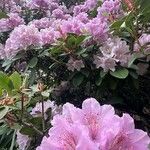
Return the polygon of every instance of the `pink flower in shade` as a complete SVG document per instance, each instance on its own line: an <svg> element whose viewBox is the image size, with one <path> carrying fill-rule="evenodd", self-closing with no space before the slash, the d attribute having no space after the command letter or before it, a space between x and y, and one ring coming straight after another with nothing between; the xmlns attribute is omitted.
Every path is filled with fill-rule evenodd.
<svg viewBox="0 0 150 150"><path fill-rule="evenodd" d="M134 46L134 50L136 51L140 51L142 48L144 51L144 52L149 54L150 52L150 35L148 34L144 34L140 36L138 40L139 40L137 43L137 40Z"/></svg>
<svg viewBox="0 0 150 150"><path fill-rule="evenodd" d="M70 58L67 64L68 71L69 70L74 71L76 69L78 71L82 70L80 69L83 68L85 67L83 61L81 60L77 60L73 58Z"/></svg>
<svg viewBox="0 0 150 150"><path fill-rule="evenodd" d="M63 107L62 115L56 115L52 121L52 127L49 131L49 136L43 138L41 145L36 150L148 150L148 144L150 143L150 139L144 131L135 129L133 119L129 115L125 114L121 117L115 115L113 107L109 105L105 105L101 106L94 98L89 98L84 101L82 105L82 109L77 108L73 105L69 103L65 104Z"/></svg>
<svg viewBox="0 0 150 150"><path fill-rule="evenodd" d="M115 67L117 64L118 63L122 66L127 66L129 59L131 56L129 52L129 47L126 42L127 41L124 41L119 38L110 38L105 42L104 42L102 47L100 47L100 53L98 55L94 55L94 64L96 64L96 68L100 68L100 67L104 69L105 72L110 71L108 70L115 71Z"/></svg>
<svg viewBox="0 0 150 150"><path fill-rule="evenodd" d="M103 132L102 134L104 139L102 140L106 142L102 150L148 150L148 144L150 143L150 139L147 134L147 133L141 130L135 129L134 122L134 121L131 116L127 114L123 114L123 116L121 117L115 116L113 124L112 123L112 128L103 130Z"/></svg>
<svg viewBox="0 0 150 150"><path fill-rule="evenodd" d="M116 63L114 59L110 57L106 57L95 55L94 56L94 64L96 64L96 68L101 68L99 67L103 68L104 72L106 72L110 70L112 71L116 71L115 70Z"/></svg>
<svg viewBox="0 0 150 150"><path fill-rule="evenodd" d="M4 49L4 45L0 43L0 59L4 59L6 56Z"/></svg>

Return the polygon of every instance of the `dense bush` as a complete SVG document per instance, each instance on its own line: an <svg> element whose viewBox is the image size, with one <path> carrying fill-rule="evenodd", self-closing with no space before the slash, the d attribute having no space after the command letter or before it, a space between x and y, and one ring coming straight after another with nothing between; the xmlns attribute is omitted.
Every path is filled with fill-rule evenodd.
<svg viewBox="0 0 150 150"><path fill-rule="evenodd" d="M149 114L150 95L149 91L150 87L149 76L150 44L150 5L149 0L95 0L77 1L41 0L1 0L0 5L0 66L1 70L0 75L0 149L12 149L28 150L33 149L44 150L48 149L55 150L88 149L92 150L96 149L109 150L126 150L131 149L147 150L149 139L145 132L134 129L134 124L132 118L126 114L121 117L114 115L113 109L107 118L107 111L99 112L104 107L114 109L110 106L99 106L98 102L94 99L82 101L90 96L98 99L101 104L110 104L114 105L119 116L124 112L128 112L137 120L137 116L144 125L141 126L135 125L149 132ZM90 134L103 131L97 135L96 139L91 139ZM78 109L65 102L69 102L80 108L83 103L82 109ZM99 126L104 121L105 128ZM61 143L56 143L59 138ZM108 122L110 119L111 127ZM135 141L136 137L139 140Z"/></svg>

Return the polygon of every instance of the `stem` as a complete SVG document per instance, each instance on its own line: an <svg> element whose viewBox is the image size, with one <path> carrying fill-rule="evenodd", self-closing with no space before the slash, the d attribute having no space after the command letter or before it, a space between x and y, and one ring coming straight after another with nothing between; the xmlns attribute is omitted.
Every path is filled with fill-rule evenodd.
<svg viewBox="0 0 150 150"><path fill-rule="evenodd" d="M42 121L43 133L45 130L45 124L44 111L44 100L42 95L41 94L42 100L41 98L42 108Z"/></svg>
<svg viewBox="0 0 150 150"><path fill-rule="evenodd" d="M23 118L24 110L24 94L22 92L21 97L21 120Z"/></svg>
<svg viewBox="0 0 150 150"><path fill-rule="evenodd" d="M13 150L15 143L16 134L17 130L15 128L12 139L11 146L9 150Z"/></svg>

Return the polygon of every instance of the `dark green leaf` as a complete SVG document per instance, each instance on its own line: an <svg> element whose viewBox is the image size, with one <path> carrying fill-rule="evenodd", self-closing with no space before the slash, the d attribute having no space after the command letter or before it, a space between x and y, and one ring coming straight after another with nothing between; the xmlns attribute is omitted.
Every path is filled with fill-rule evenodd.
<svg viewBox="0 0 150 150"><path fill-rule="evenodd" d="M97 86L100 86L102 82L103 79L99 76L96 80L95 82Z"/></svg>
<svg viewBox="0 0 150 150"><path fill-rule="evenodd" d="M34 136L36 134L34 130L31 128L27 127L23 127L20 131L20 133L25 134L23 135Z"/></svg>
<svg viewBox="0 0 150 150"><path fill-rule="evenodd" d="M79 73L80 74L76 74L73 78L73 85L76 87L80 85L82 84L80 83L82 83L84 79L84 75L83 75Z"/></svg>
<svg viewBox="0 0 150 150"><path fill-rule="evenodd" d="M29 61L28 66L31 68L33 68L37 65L38 59L37 57L34 57Z"/></svg>

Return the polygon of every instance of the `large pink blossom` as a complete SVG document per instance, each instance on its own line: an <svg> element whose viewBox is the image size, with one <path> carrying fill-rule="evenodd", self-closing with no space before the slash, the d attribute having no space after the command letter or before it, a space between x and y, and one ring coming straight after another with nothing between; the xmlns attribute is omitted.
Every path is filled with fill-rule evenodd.
<svg viewBox="0 0 150 150"><path fill-rule="evenodd" d="M150 143L150 139L147 134L147 133L141 130L135 129L133 119L129 115L125 114L121 117L115 115L113 107L109 105L105 105L101 106L94 98L89 98L84 101L82 105L82 109L77 108L73 105L69 103L65 104L63 107L62 115L56 115L52 122L53 127L49 131L49 137L44 137L41 144L36 150L50 150L48 149L55 150L148 150L148 144Z"/></svg>

